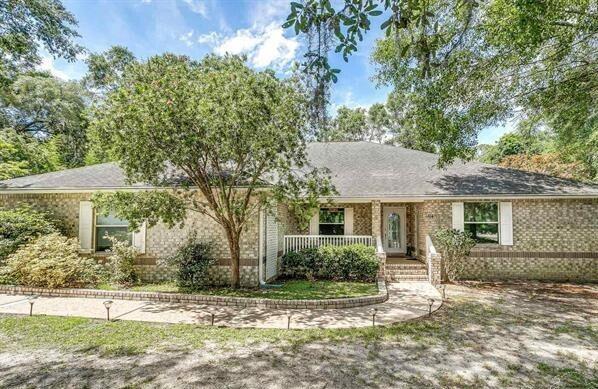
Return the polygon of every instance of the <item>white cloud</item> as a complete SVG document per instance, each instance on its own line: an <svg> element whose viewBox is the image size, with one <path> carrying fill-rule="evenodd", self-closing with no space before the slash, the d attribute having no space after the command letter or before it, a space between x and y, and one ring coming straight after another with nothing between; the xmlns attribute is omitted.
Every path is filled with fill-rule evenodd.
<svg viewBox="0 0 598 389"><path fill-rule="evenodd" d="M202 44L216 45L224 39L223 35L217 32L213 31L211 32L206 34L202 34L198 36L197 41L197 43Z"/></svg>
<svg viewBox="0 0 598 389"><path fill-rule="evenodd" d="M188 6L191 11L195 13L199 14L205 18L207 17L207 8L206 3L202 0L183 0Z"/></svg>
<svg viewBox="0 0 598 389"><path fill-rule="evenodd" d="M259 24L266 25L272 23L270 22L285 20L290 12L290 2L282 0L259 0L261 1L251 2L252 6L249 14L249 18L252 25Z"/></svg>
<svg viewBox="0 0 598 389"><path fill-rule="evenodd" d="M48 56L42 57L42 61L37 67L37 69L43 71L47 71L51 74L56 77L64 80L68 80L72 78L66 73L56 68L54 62L53 58Z"/></svg>
<svg viewBox="0 0 598 389"><path fill-rule="evenodd" d="M187 33L185 33L179 36L179 40L183 42L189 47L193 46L194 42L192 39L194 34L194 30L191 30Z"/></svg>
<svg viewBox="0 0 598 389"><path fill-rule="evenodd" d="M238 30L233 34L221 39L213 49L216 54L223 55L227 53L232 54L246 54L251 65L258 68L271 67L282 69L294 60L300 43L294 38L288 38L284 36L284 31L280 25L276 23L272 23L264 27L256 26L251 28Z"/></svg>

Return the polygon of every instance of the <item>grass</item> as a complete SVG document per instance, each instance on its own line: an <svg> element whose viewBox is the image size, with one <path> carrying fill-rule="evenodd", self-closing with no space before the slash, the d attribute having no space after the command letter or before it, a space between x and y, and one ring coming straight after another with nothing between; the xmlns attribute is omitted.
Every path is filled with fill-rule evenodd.
<svg viewBox="0 0 598 389"><path fill-rule="evenodd" d="M372 327L349 329L320 329L298 330L264 329L241 329L202 325L180 324L164 324L129 321L108 322L101 320L73 317L35 316L0 316L0 351L13 349L32 348L53 348L73 352L88 351L97 352L103 355L127 355L138 354L153 350L191 350L200 348L207 343L242 345L261 343L268 343L287 346L293 349L306 344L321 341L351 343L357 342L376 343L384 340L407 341L416 343L425 348L432 347L436 344L452 345L456 346L463 341L457 332L467 323L484 323L498 313L492 308L482 304L459 303L449 310L444 310L439 314L427 319L399 323L385 327Z"/></svg>
<svg viewBox="0 0 598 389"><path fill-rule="evenodd" d="M182 288L171 282L135 285L124 290L151 292L174 293L188 293L237 297L243 297L296 300L317 299L315 300L338 298L349 298L373 295L378 293L377 285L375 283L336 281L318 281L293 280L284 282L280 288L254 289L233 289L226 287L216 287L197 289ZM121 286L103 284L97 288L107 290L112 290L125 289Z"/></svg>

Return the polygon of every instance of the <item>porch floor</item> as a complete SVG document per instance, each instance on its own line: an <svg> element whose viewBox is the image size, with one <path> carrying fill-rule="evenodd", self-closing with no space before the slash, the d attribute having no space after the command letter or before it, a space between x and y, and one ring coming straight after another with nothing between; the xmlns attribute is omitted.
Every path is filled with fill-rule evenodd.
<svg viewBox="0 0 598 389"><path fill-rule="evenodd" d="M421 263L414 257L408 257L404 255L394 255L392 256L387 256L386 260L386 264L414 264Z"/></svg>

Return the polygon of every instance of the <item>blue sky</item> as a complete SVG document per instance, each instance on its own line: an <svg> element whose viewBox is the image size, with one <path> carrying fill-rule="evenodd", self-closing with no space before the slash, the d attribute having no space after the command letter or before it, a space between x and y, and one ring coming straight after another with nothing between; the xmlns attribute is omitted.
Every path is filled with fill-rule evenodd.
<svg viewBox="0 0 598 389"><path fill-rule="evenodd" d="M114 45L126 46L139 58L143 59L153 55L168 52L187 55L194 58L200 58L210 52L221 53L247 54L249 65L257 69L274 68L282 77L287 74L293 61L300 60L304 48L301 39L297 38L292 31L283 30L280 26L288 14L289 0L62 0L67 9L74 14L79 23L80 43L92 52L103 51ZM333 85L332 95L333 111L340 105L367 107L376 102L385 102L390 88L377 88L371 80L375 70L369 56L375 41L382 33L376 29L368 33L358 53L352 56L347 64L336 56L331 63L342 70L338 83ZM60 78L79 79L87 70L83 61L71 63L46 57L41 67L51 71ZM508 125L504 127L492 127L481 132L480 143L492 143L509 129Z"/></svg>

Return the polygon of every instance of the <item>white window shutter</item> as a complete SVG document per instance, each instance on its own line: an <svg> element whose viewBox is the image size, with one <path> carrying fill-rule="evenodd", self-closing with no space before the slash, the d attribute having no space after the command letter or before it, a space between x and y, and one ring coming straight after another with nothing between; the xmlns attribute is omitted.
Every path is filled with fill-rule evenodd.
<svg viewBox="0 0 598 389"><path fill-rule="evenodd" d="M315 212L310 221L310 232L309 230L310 235L319 235L319 207Z"/></svg>
<svg viewBox="0 0 598 389"><path fill-rule="evenodd" d="M464 203L462 202L453 202L452 205L452 228L457 230L460 231L464 231Z"/></svg>
<svg viewBox="0 0 598 389"><path fill-rule="evenodd" d="M354 209L352 208L344 208L344 235L353 235L354 215Z"/></svg>
<svg viewBox="0 0 598 389"><path fill-rule="evenodd" d="M132 238L133 246L137 249L138 253L143 254L145 254L146 248L146 224L144 221L139 227L138 231L134 231L132 234Z"/></svg>
<svg viewBox="0 0 598 389"><path fill-rule="evenodd" d="M83 253L92 253L93 231L93 207L92 202L88 201L80 201L79 218L79 235L80 251Z"/></svg>
<svg viewBox="0 0 598 389"><path fill-rule="evenodd" d="M512 202L500 202L500 208L499 212L500 216L500 245L513 245L513 234L512 211Z"/></svg>

